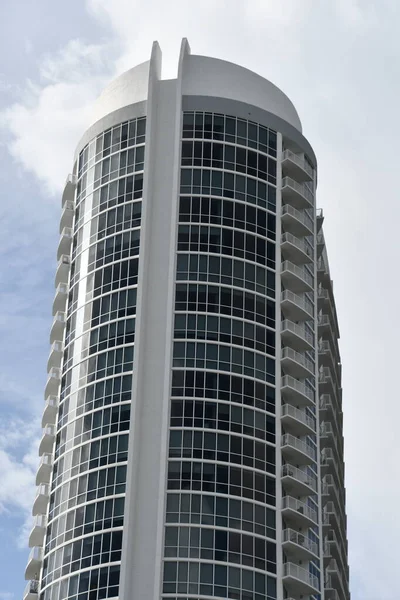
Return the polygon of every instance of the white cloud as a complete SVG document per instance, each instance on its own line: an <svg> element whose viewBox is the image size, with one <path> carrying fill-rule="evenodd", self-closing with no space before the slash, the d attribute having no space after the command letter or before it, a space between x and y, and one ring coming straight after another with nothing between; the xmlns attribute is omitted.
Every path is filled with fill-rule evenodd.
<svg viewBox="0 0 400 600"><path fill-rule="evenodd" d="M35 491L35 477L39 461L37 450L38 446L38 440L39 424L36 420L28 422L21 419L7 419L3 418L0 430L0 514L19 514L22 518L22 524L16 540L17 545L22 548L27 546L27 539L31 526L32 519L31 512ZM22 457L18 456L20 447L24 447L24 453Z"/></svg>

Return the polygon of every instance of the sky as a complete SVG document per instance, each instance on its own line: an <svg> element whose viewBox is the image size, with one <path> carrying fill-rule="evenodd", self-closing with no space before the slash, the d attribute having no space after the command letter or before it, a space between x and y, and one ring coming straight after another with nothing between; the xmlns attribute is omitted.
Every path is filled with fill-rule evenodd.
<svg viewBox="0 0 400 600"><path fill-rule="evenodd" d="M62 3L51 0L1 0L0 5L0 228L0 258L0 600L16 600L22 597L32 505L48 351L61 193L66 177L72 168L73 150L87 125L92 102L107 82L121 72L149 58L152 42L158 39L163 52L163 76L175 77L180 39L187 36L193 52L229 60L256 71L280 87L295 103L306 135L318 157L318 206L324 209L324 227L336 297L341 336L348 529L352 600L399 600L397 573L400 520L386 508L400 503L400 462L398 388L393 374L398 368L397 345L400 329L390 307L399 304L397 279L399 264L398 226L400 213L398 202L400 124L398 114L400 91L400 2L393 0L204 0L196 3L185 0L71 0Z"/></svg>

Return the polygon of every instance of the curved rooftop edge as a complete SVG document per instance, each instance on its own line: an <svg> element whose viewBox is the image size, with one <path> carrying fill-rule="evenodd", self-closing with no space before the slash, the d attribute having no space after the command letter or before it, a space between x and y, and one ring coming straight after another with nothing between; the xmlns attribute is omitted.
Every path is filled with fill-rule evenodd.
<svg viewBox="0 0 400 600"><path fill-rule="evenodd" d="M252 106L273 115L285 122L302 136L302 126L297 112L292 102L279 88L266 79L248 69L227 61L199 55L192 55L188 41L185 37L182 41L179 60L177 81L183 97L198 97L224 99ZM113 114L129 113L128 107L140 105L145 115L147 101L151 92L153 82L161 80L162 53L158 42L153 42L150 60L140 64L125 72L107 85L94 104L93 113L86 132L82 137L76 149L76 155L82 148L97 132L96 124Z"/></svg>

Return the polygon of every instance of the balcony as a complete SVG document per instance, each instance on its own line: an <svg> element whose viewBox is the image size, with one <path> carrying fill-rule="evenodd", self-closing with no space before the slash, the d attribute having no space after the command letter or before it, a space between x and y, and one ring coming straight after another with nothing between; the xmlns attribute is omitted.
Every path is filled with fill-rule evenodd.
<svg viewBox="0 0 400 600"><path fill-rule="evenodd" d="M310 416L303 410L297 408L289 404L285 404L282 406L281 417L281 422L286 429L298 435L308 435L315 434L316 428L316 423L315 418Z"/></svg>
<svg viewBox="0 0 400 600"><path fill-rule="evenodd" d="M50 342L51 344L57 341L63 341L64 335L64 331L66 323L66 313L57 311L54 317L53 322L50 333Z"/></svg>
<svg viewBox="0 0 400 600"><path fill-rule="evenodd" d="M57 260L59 260L62 255L70 255L71 248L73 236L73 232L72 228L64 228L61 233L61 234L57 251Z"/></svg>
<svg viewBox="0 0 400 600"><path fill-rule="evenodd" d="M38 547L33 547L29 555L28 559L28 563L25 572L25 579L28 580L37 579L42 565L43 553L42 548Z"/></svg>
<svg viewBox="0 0 400 600"><path fill-rule="evenodd" d="M289 261L284 261L281 265L281 279L285 287L294 292L309 292L313 290L314 286L314 280L312 275L303 267L298 266Z"/></svg>
<svg viewBox="0 0 400 600"><path fill-rule="evenodd" d="M349 587L347 581L343 578L342 573L335 559L331 559L328 563L326 570L326 577L329 582L330 580L330 587L335 589L339 589L341 593L343 598L349 598Z"/></svg>
<svg viewBox="0 0 400 600"><path fill-rule="evenodd" d="M27 584L24 591L23 600L36 600L38 599L39 587L39 581L37 580L30 580Z"/></svg>
<svg viewBox="0 0 400 600"><path fill-rule="evenodd" d="M33 506L32 511L32 515L34 516L46 513L49 499L50 491L49 485L42 484L38 486Z"/></svg>
<svg viewBox="0 0 400 600"><path fill-rule="evenodd" d="M289 562L283 565L283 583L285 588L288 593L293 593L295 597L302 595L309 595L319 593L319 585L317 577L313 575L306 569L298 565Z"/></svg>
<svg viewBox="0 0 400 600"><path fill-rule="evenodd" d="M69 174L66 181L62 197L62 207L64 207L67 202L73 203L75 199L75 193L78 179L76 175Z"/></svg>
<svg viewBox="0 0 400 600"><path fill-rule="evenodd" d="M324 496L324 502L329 500L334 503L336 509L342 520L345 521L345 514L344 510L345 502L345 491L344 487L339 490L331 474L328 474L323 477L322 482L322 496Z"/></svg>
<svg viewBox="0 0 400 600"><path fill-rule="evenodd" d="M46 424L45 429L44 427L39 447L39 456L46 454L50 454L52 451L55 438L56 429L55 425Z"/></svg>
<svg viewBox="0 0 400 600"><path fill-rule="evenodd" d="M316 476L289 464L283 465L281 474L282 484L289 495L298 496L306 496L315 494L317 489L317 481Z"/></svg>
<svg viewBox="0 0 400 600"><path fill-rule="evenodd" d="M52 455L49 453L42 455L37 472L36 477L36 485L47 484L50 482L53 461L52 460Z"/></svg>
<svg viewBox="0 0 400 600"><path fill-rule="evenodd" d="M314 346L314 336L306 330L304 326L293 322L287 319L286 319L281 322L281 336L285 345L289 346L298 351L312 350Z"/></svg>
<svg viewBox="0 0 400 600"><path fill-rule="evenodd" d="M318 525L318 513L305 503L291 496L284 496L282 499L282 515L287 523L293 524L293 527L304 528L314 527Z"/></svg>
<svg viewBox="0 0 400 600"><path fill-rule="evenodd" d="M299 209L306 208L312 208L314 205L314 195L308 185L303 183L299 183L289 177L284 177L282 180L282 186L281 190L282 196L282 203L287 203Z"/></svg>
<svg viewBox="0 0 400 600"><path fill-rule="evenodd" d="M341 599L337 591L337 590L332 587L329 587L332 585L330 581L326 583L325 588L325 600L341 600Z"/></svg>
<svg viewBox="0 0 400 600"><path fill-rule="evenodd" d="M58 262L55 278L55 283L56 289L60 283L68 284L70 268L70 263L71 263L69 255L62 255Z"/></svg>
<svg viewBox="0 0 400 600"><path fill-rule="evenodd" d="M329 394L339 401L339 397L337 393L337 387L334 379L332 375L332 371L327 367L322 367L319 371L318 375L319 387L319 392L322 394Z"/></svg>
<svg viewBox="0 0 400 600"><path fill-rule="evenodd" d="M312 218L303 210L300 211L288 204L282 206L281 220L285 230L299 237L313 235L314 231L314 226Z"/></svg>
<svg viewBox="0 0 400 600"><path fill-rule="evenodd" d="M64 312L66 307L66 303L68 298L68 286L65 284L61 284L57 286L53 302L52 313L54 316L58 312Z"/></svg>
<svg viewBox="0 0 400 600"><path fill-rule="evenodd" d="M334 503L330 501L325 504L323 511L322 521L323 527L325 532L334 531L335 533L342 542L344 548L347 548L347 546L345 537L346 533L346 522L342 520L335 508Z"/></svg>
<svg viewBox="0 0 400 600"><path fill-rule="evenodd" d="M56 421L58 410L58 404L59 404L57 396L50 396L46 398L45 405L42 418L42 428L49 424L54 425Z"/></svg>
<svg viewBox="0 0 400 600"><path fill-rule="evenodd" d="M296 560L303 561L312 560L319 557L319 551L318 544L313 541L303 534L291 529L283 529L282 546L287 557Z"/></svg>
<svg viewBox="0 0 400 600"><path fill-rule="evenodd" d="M332 370L336 370L338 366L339 362L337 355L334 349L332 348L330 343L326 340L321 340L318 345L318 356L319 354L318 361L320 366L325 366L331 368Z"/></svg>
<svg viewBox="0 0 400 600"><path fill-rule="evenodd" d="M306 440L299 439L290 434L286 433L281 437L281 449L284 460L299 465L311 464L316 462L316 449L307 444Z"/></svg>
<svg viewBox="0 0 400 600"><path fill-rule="evenodd" d="M311 245L306 238L299 238L289 233L283 233L281 237L281 249L283 257L287 260L299 265L313 262L314 258L314 251Z"/></svg>
<svg viewBox="0 0 400 600"><path fill-rule="evenodd" d="M59 386L61 381L61 369L53 367L49 371L45 389L45 397L52 395L58 395Z"/></svg>
<svg viewBox="0 0 400 600"><path fill-rule="evenodd" d="M74 216L74 203L71 201L66 201L64 204L60 221L60 226L59 231L62 232L64 228L72 228Z"/></svg>
<svg viewBox="0 0 400 600"><path fill-rule="evenodd" d="M281 392L284 399L290 403L301 407L314 405L315 401L315 395L314 391L309 389L304 383L290 376L286 375L281 378Z"/></svg>
<svg viewBox="0 0 400 600"><path fill-rule="evenodd" d="M284 174L294 178L299 181L306 181L313 180L313 170L305 158L304 154L297 154L287 149L282 152L282 169Z"/></svg>
<svg viewBox="0 0 400 600"><path fill-rule="evenodd" d="M315 364L304 355L288 347L284 347L281 351L281 365L285 373L296 378L304 378L314 376L315 372Z"/></svg>
<svg viewBox="0 0 400 600"><path fill-rule="evenodd" d="M338 486L340 487L344 486L344 472L343 468L342 463L338 460L337 455L331 447L324 447L321 453L321 469L325 472L329 472L334 475Z"/></svg>
<svg viewBox="0 0 400 600"><path fill-rule="evenodd" d="M43 545L44 537L46 532L47 520L44 515L37 515L34 520L34 524L29 536L29 547L33 547L38 546L42 547Z"/></svg>
<svg viewBox="0 0 400 600"><path fill-rule="evenodd" d="M320 231L324 220L323 209L317 209L316 212L316 217L317 233Z"/></svg>
<svg viewBox="0 0 400 600"><path fill-rule="evenodd" d="M322 256L321 255L325 246L325 242L324 235L323 233L318 233L316 237L316 242L317 242L316 246L317 252L317 256L318 258Z"/></svg>
<svg viewBox="0 0 400 600"><path fill-rule="evenodd" d="M284 290L281 294L281 307L285 317L294 321L299 321L310 320L314 318L314 304L304 295L295 294L295 293L289 290Z"/></svg>
<svg viewBox="0 0 400 600"><path fill-rule="evenodd" d="M47 370L49 373L52 368L60 368L63 354L63 344L60 342L54 342L51 347L47 364Z"/></svg>

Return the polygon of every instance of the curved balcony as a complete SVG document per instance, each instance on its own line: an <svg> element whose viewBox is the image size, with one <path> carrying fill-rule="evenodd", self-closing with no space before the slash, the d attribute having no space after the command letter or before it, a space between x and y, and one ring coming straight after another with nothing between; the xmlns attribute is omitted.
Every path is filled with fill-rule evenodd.
<svg viewBox="0 0 400 600"><path fill-rule="evenodd" d="M25 572L25 579L28 580L36 579L40 571L42 563L43 557L43 549L39 547L33 547L29 555L28 559L28 563Z"/></svg>
<svg viewBox="0 0 400 600"><path fill-rule="evenodd" d="M59 232L61 233L64 228L72 228L74 217L74 202L69 200L64 203L62 212L60 222Z"/></svg>
<svg viewBox="0 0 400 600"><path fill-rule="evenodd" d="M42 547L43 545L44 537L46 532L47 520L44 515L37 515L34 520L33 526L29 536L29 547L33 547L38 546Z"/></svg>
<svg viewBox="0 0 400 600"><path fill-rule="evenodd" d="M314 286L314 281L312 275L303 267L298 266L289 261L284 261L281 265L281 279L285 287L294 292L308 292L313 290Z"/></svg>
<svg viewBox="0 0 400 600"><path fill-rule="evenodd" d="M319 557L319 553L318 544L313 541L303 534L291 529L283 529L282 546L288 558L292 558L297 561L304 560L312 560Z"/></svg>
<svg viewBox="0 0 400 600"><path fill-rule="evenodd" d="M344 488L339 489L336 484L332 475L328 474L323 477L322 482L322 494L325 498L325 501L329 500L334 503L336 509L342 520L345 521L345 492Z"/></svg>
<svg viewBox="0 0 400 600"><path fill-rule="evenodd" d="M46 424L43 430L41 440L39 446L39 456L51 453L52 451L55 438L56 429L55 425Z"/></svg>
<svg viewBox="0 0 400 600"><path fill-rule="evenodd" d="M337 563L335 559L331 559L326 567L326 571L327 581L329 581L329 587L335 589L340 589L341 591L342 597L347 599L349 596L348 584L344 580L341 572Z"/></svg>
<svg viewBox="0 0 400 600"><path fill-rule="evenodd" d="M49 373L52 368L60 368L63 354L63 344L60 342L54 342L51 346L48 360L47 365L47 370Z"/></svg>
<svg viewBox="0 0 400 600"><path fill-rule="evenodd" d="M39 589L39 581L34 579L29 581L28 582L24 591L23 600L36 600L38 599Z"/></svg>
<svg viewBox="0 0 400 600"><path fill-rule="evenodd" d="M284 344L298 351L314 349L314 336L307 331L304 326L287 319L286 319L281 322L281 336Z"/></svg>
<svg viewBox="0 0 400 600"><path fill-rule="evenodd" d="M298 528L306 528L318 526L318 513L304 502L301 501L291 496L284 496L282 499L282 514L286 522L287 522Z"/></svg>
<svg viewBox="0 0 400 600"><path fill-rule="evenodd" d="M309 320L314 318L314 306L307 296L296 294L290 290L283 290L281 294L281 307L285 317L295 321L300 321Z"/></svg>
<svg viewBox="0 0 400 600"><path fill-rule="evenodd" d="M341 600L341 599L336 589L332 588L331 585L330 581L326 583L325 588L324 595L325 593L325 600Z"/></svg>
<svg viewBox="0 0 400 600"><path fill-rule="evenodd" d="M59 401L57 396L50 396L46 398L45 405L42 418L42 428L44 428L47 424L54 425L56 421L58 410Z"/></svg>
<svg viewBox="0 0 400 600"><path fill-rule="evenodd" d="M71 261L69 256L64 254L59 259L56 271L55 279L55 283L56 289L60 283L68 284Z"/></svg>
<svg viewBox="0 0 400 600"><path fill-rule="evenodd" d="M315 404L314 391L310 390L305 384L290 376L286 375L281 378L281 393L284 399L290 403L301 407L313 405Z"/></svg>
<svg viewBox="0 0 400 600"><path fill-rule="evenodd" d="M292 593L296 598L300 595L309 595L319 593L319 583L317 577L313 575L306 569L298 565L288 562L283 565L283 583L287 592Z"/></svg>
<svg viewBox="0 0 400 600"><path fill-rule="evenodd" d="M281 476L282 480L282 484L289 495L300 496L305 496L315 494L317 489L317 483L316 476L289 464L284 464L282 468Z"/></svg>
<svg viewBox="0 0 400 600"><path fill-rule="evenodd" d="M32 515L34 516L46 513L50 494L50 489L49 485L42 484L38 486L34 502L32 509Z"/></svg>
<svg viewBox="0 0 400 600"><path fill-rule="evenodd" d="M329 342L330 341L324 340L320 340L318 347L318 358L319 366L325 366L330 368L333 370L337 368L339 363L336 353Z"/></svg>
<svg viewBox="0 0 400 600"><path fill-rule="evenodd" d="M36 476L36 485L48 484L50 481L52 470L52 454L42 454L41 458Z"/></svg>
<svg viewBox="0 0 400 600"><path fill-rule="evenodd" d="M66 325L66 314L63 312L57 312L54 317L50 333L50 343L52 344L56 341L63 341L65 325Z"/></svg>
<svg viewBox="0 0 400 600"><path fill-rule="evenodd" d="M281 412L281 421L285 428L299 435L306 435L315 434L316 430L316 423L315 418L310 416L303 410L297 408L289 404L283 404Z"/></svg>
<svg viewBox="0 0 400 600"><path fill-rule="evenodd" d="M296 378L304 378L314 376L315 372L315 366L313 362L308 359L305 355L294 350L288 347L284 347L281 351L281 365L285 373L291 375Z"/></svg>
<svg viewBox="0 0 400 600"><path fill-rule="evenodd" d="M66 303L68 298L68 286L65 284L60 284L56 289L55 296L53 302L52 312L53 316L58 312L64 312L66 307Z"/></svg>
<svg viewBox="0 0 400 600"><path fill-rule="evenodd" d="M62 255L70 255L71 248L73 237L73 232L72 228L67 227L62 230L57 251L57 260L59 260Z"/></svg>
<svg viewBox="0 0 400 600"><path fill-rule="evenodd" d="M297 237L290 233L283 233L281 237L281 251L285 260L289 260L298 265L314 262L314 251L310 243L304 238L302 239Z"/></svg>
<svg viewBox="0 0 400 600"><path fill-rule="evenodd" d="M61 369L53 367L49 371L45 389L45 397L52 395L57 395L59 388L61 380Z"/></svg>
<svg viewBox="0 0 400 600"><path fill-rule="evenodd" d="M77 175L69 174L66 180L62 196L62 207L64 207L67 202L73 203L75 199L75 193L78 180Z"/></svg>
<svg viewBox="0 0 400 600"><path fill-rule="evenodd" d="M299 237L313 235L314 231L314 226L312 218L303 210L298 210L289 204L285 204L282 206L281 219L285 230Z"/></svg>
<svg viewBox="0 0 400 600"><path fill-rule="evenodd" d="M306 208L312 208L314 205L314 195L310 187L304 183L300 183L289 177L283 177L281 190L283 203L287 203L299 209Z"/></svg>
<svg viewBox="0 0 400 600"><path fill-rule="evenodd" d="M285 460L298 465L304 465L311 464L316 462L316 449L307 444L305 440L299 439L291 434L284 434L281 439L281 448L282 454Z"/></svg>
<svg viewBox="0 0 400 600"><path fill-rule="evenodd" d="M301 182L313 180L313 170L305 158L304 153L297 154L290 150L287 149L282 152L282 170L284 174L289 176Z"/></svg>

